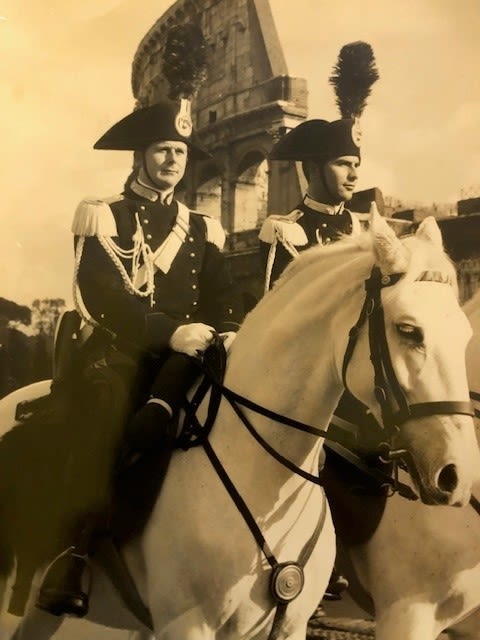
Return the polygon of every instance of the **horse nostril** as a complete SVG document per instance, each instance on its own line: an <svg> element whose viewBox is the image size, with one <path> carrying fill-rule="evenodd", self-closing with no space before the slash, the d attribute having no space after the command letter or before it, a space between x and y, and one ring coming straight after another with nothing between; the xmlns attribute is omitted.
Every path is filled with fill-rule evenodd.
<svg viewBox="0 0 480 640"><path fill-rule="evenodd" d="M437 484L439 489L442 491L451 493L457 488L458 482L458 478L455 464L448 464L443 468L439 474Z"/></svg>

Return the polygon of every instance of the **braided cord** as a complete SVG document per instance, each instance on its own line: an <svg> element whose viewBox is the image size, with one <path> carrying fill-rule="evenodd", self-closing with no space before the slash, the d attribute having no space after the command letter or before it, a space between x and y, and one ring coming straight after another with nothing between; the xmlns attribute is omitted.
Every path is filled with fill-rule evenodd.
<svg viewBox="0 0 480 640"><path fill-rule="evenodd" d="M131 249L127 250L123 249L110 237L102 236L98 236L98 240L110 258L120 274L126 290L132 295L136 295L143 298L152 297L154 292L154 270L153 266L152 253L144 238L138 215L136 214L137 229L133 237L134 245ZM147 287L143 290L135 287L134 281L140 265L140 257L142 257L146 272L146 281ZM129 275L120 258L132 260L132 268L131 275Z"/></svg>
<svg viewBox="0 0 480 640"><path fill-rule="evenodd" d="M137 212L135 215L137 228L133 236L133 249L123 249L109 236L98 235L97 238L100 244L110 258L120 274L126 290L132 295L136 295L143 298L150 297L152 304L155 286L154 281L154 269L151 249L144 239L143 232ZM82 299L78 279L79 270L85 243L85 236L80 236L76 245L73 285L73 301L76 309L84 322L97 328L100 324L93 319L88 312ZM142 290L134 286L134 281L140 267L140 258L142 258L146 273L146 288ZM129 275L121 260L132 260L131 276Z"/></svg>
<svg viewBox="0 0 480 640"><path fill-rule="evenodd" d="M285 239L279 232L278 229L275 229L275 236L269 250L266 268L264 292L265 294L269 291L273 266L276 254L277 245L279 241L290 255L295 259L299 254L299 252L293 244Z"/></svg>
<svg viewBox="0 0 480 640"><path fill-rule="evenodd" d="M78 283L78 274L85 242L85 236L79 236L77 244L75 254L74 276L73 281L73 300L75 308L84 322L93 327L99 326L97 322L87 312L85 305L83 301Z"/></svg>

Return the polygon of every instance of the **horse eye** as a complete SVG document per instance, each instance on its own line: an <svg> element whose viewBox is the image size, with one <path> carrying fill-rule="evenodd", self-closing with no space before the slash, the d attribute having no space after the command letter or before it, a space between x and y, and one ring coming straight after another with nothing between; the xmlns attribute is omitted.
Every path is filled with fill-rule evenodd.
<svg viewBox="0 0 480 640"><path fill-rule="evenodd" d="M416 326L404 323L396 324L397 333L403 338L418 345L422 344L424 339L424 335L422 329Z"/></svg>

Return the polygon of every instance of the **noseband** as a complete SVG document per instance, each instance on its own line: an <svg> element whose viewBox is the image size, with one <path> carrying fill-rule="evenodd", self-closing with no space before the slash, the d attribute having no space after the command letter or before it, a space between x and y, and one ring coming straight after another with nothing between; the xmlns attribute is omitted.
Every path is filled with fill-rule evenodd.
<svg viewBox="0 0 480 640"><path fill-rule="evenodd" d="M382 289L396 284L405 274L401 272L383 276L379 268L375 266L365 283L366 297L358 319L349 333L349 339L345 353L342 368L342 378L344 386L348 391L347 380L347 372L361 329L368 319L368 329L370 356L374 371L375 396L380 406L383 426L391 436L398 432L399 427L409 419L437 415L463 415L474 416L474 409L471 401L438 401L410 404L398 380L392 363L386 335L385 319L381 297ZM448 278L438 271L424 271L416 280L451 284Z"/></svg>

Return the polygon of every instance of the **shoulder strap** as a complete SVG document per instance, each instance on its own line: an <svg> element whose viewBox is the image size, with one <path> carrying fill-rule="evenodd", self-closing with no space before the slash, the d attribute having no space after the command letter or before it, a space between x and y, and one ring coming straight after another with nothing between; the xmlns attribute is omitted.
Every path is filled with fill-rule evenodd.
<svg viewBox="0 0 480 640"><path fill-rule="evenodd" d="M173 262L186 238L189 231L190 217L190 210L182 203L178 202L178 211L175 223L170 233L162 244L153 255L153 263L156 269L164 273L168 273Z"/></svg>
<svg viewBox="0 0 480 640"><path fill-rule="evenodd" d="M186 238L189 231L190 217L190 211L183 203L177 202L178 210L174 226L168 236L156 251L150 257L154 270L159 270L166 274L170 269L173 262ZM136 271L134 282L134 286L139 289L144 285L147 280L148 274L148 267L145 263Z"/></svg>

